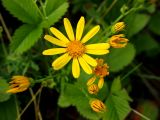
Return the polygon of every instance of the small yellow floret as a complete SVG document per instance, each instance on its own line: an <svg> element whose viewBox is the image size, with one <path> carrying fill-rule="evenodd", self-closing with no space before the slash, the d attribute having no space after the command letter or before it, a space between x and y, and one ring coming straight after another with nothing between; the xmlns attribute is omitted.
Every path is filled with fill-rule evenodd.
<svg viewBox="0 0 160 120"><path fill-rule="evenodd" d="M10 79L12 79L12 81L8 83L12 84L9 86L11 88L5 92L10 93L15 93L22 92L28 89L30 85L30 82L28 77L22 76L14 76Z"/></svg>
<svg viewBox="0 0 160 120"><path fill-rule="evenodd" d="M101 101L97 99L92 100L90 101L90 105L93 111L98 112L105 112L106 111L106 107L104 103Z"/></svg>

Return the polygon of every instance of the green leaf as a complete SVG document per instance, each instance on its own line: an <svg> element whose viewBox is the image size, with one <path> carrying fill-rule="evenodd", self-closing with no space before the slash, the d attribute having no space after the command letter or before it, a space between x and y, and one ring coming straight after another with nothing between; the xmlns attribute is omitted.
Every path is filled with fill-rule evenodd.
<svg viewBox="0 0 160 120"><path fill-rule="evenodd" d="M33 1L35 0L2 0L4 6L13 16L17 17L17 18L25 23L32 24L36 24L40 23L41 19L42 21L41 14L41 13L38 8L35 2Z"/></svg>
<svg viewBox="0 0 160 120"><path fill-rule="evenodd" d="M46 3L45 7L46 15L48 16L60 6L67 1L65 0L59 0L61 1L55 0L46 0L46 1L45 5Z"/></svg>
<svg viewBox="0 0 160 120"><path fill-rule="evenodd" d="M104 115L103 120L124 120L127 115L128 115L131 110L131 109L128 102L130 100L128 95L126 91L125 90L121 90L119 91L115 92L117 93L112 94L109 96L108 97L108 98L105 103L107 107L108 110L107 111Z"/></svg>
<svg viewBox="0 0 160 120"><path fill-rule="evenodd" d="M92 110L89 104L89 100L84 93L85 92L82 92L83 87L82 85L82 89L77 87L76 85L68 84L66 84L66 87L64 91L64 96L62 96L67 98L65 98L69 103L70 101L71 105L76 106L76 107L80 114L88 119L93 119L95 120L100 118L99 114L93 111Z"/></svg>
<svg viewBox="0 0 160 120"><path fill-rule="evenodd" d="M34 25L22 25L21 27L16 30L13 36L13 40L12 40L10 48L11 52L14 52L16 54L21 54L29 49L37 42L40 37L42 33L42 28L33 26Z"/></svg>
<svg viewBox="0 0 160 120"><path fill-rule="evenodd" d="M64 15L67 10L68 6L69 6L67 2L64 2L64 3L58 6L58 8L51 12L52 13L48 12L49 13L51 13L46 17L46 18L41 24L42 27L47 28L54 24L56 22ZM50 11L51 10L46 10L49 11Z"/></svg>
<svg viewBox="0 0 160 120"><path fill-rule="evenodd" d="M105 58L110 68L110 71L115 72L116 72L122 69L126 66L131 63L134 58L135 54L135 50L134 46L130 43L124 48L116 49L114 48L110 50L110 52Z"/></svg>
<svg viewBox="0 0 160 120"><path fill-rule="evenodd" d="M15 100L13 97L7 101L0 103L0 119L3 120L16 120L17 114L16 105Z"/></svg>
<svg viewBox="0 0 160 120"><path fill-rule="evenodd" d="M140 105L140 109L141 111L140 112L147 117L151 119L149 120L157 120L158 118L158 112L159 114L158 110L159 112L158 107L159 106L155 105L157 104L151 101L146 101ZM141 119L139 120L146 120L143 118Z"/></svg>
<svg viewBox="0 0 160 120"><path fill-rule="evenodd" d="M66 96L63 94L61 94L58 100L58 105L61 107L69 107L71 104L68 100Z"/></svg>
<svg viewBox="0 0 160 120"><path fill-rule="evenodd" d="M150 21L149 25L149 29L153 32L158 35L160 35L160 29L159 31L160 26L159 21L160 15L160 11L159 11L153 15Z"/></svg>
<svg viewBox="0 0 160 120"><path fill-rule="evenodd" d="M134 41L132 42L134 42L137 53L140 53L146 51L144 52L149 52L154 49L159 49L159 45L157 41L149 34L145 33L142 33L138 35L136 39L134 39Z"/></svg>
<svg viewBox="0 0 160 120"><path fill-rule="evenodd" d="M128 36L131 37L141 31L147 24L149 22L150 16L146 14L134 13L136 14L131 14L126 17L125 20L124 20L127 26L126 31Z"/></svg>
<svg viewBox="0 0 160 120"><path fill-rule="evenodd" d="M120 90L121 90L122 86L121 88L121 84L120 77L116 77L118 78L115 78L112 84L111 89L111 93L114 93Z"/></svg>
<svg viewBox="0 0 160 120"><path fill-rule="evenodd" d="M1 78L0 79L0 102L3 102L9 99L10 98L10 94L6 93L6 92L9 88L9 84L6 82L7 81Z"/></svg>

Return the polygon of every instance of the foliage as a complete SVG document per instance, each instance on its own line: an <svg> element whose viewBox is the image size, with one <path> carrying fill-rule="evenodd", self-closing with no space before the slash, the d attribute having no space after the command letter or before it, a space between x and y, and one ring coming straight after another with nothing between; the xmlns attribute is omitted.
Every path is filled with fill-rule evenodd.
<svg viewBox="0 0 160 120"><path fill-rule="evenodd" d="M0 47L1 51L0 58L0 119L4 120L29 119L25 116L34 116L35 120L42 119L61 119L114 120L147 120L151 119L156 120L158 116L158 105L155 103L159 103L159 83L160 77L158 76L159 70L159 62L158 58L160 51L159 47L160 26L159 22L160 14L159 6L160 2L155 0L105 0L103 1L89 0L74 1L60 0L2 0L2 15L0 12ZM49 35L53 33L53 37L57 37L59 40L53 38L48 40L52 43L60 44L66 40L57 30L50 31L49 27L54 26L66 36L69 34L66 30L68 25L68 31L72 32L69 22L65 19L65 29L62 18L67 18L71 20L73 31L82 31L83 25L77 30L76 25L79 18L82 18L80 22L84 22L82 15L85 19L84 33L82 37L94 26L99 25L98 27L91 30L86 38L92 38L85 44L104 43L98 46L103 49L105 43L108 47L109 53L101 56L97 55L91 55L94 59L89 58L79 65L81 57L89 49L82 43L85 52L77 57L74 57L69 54L70 58L78 58L78 65L80 66L80 78L74 79L72 73L79 68L74 69L73 62L70 62L58 71L53 69L53 62L60 56L53 52L54 57L47 57L41 52L48 48L59 48L56 46L44 41L44 36ZM104 103L106 110L102 110L100 104L95 105L98 112L93 109L90 101L97 99ZM11 81L13 76L25 76L29 82L21 80L22 84ZM118 31L113 30L117 22L125 22L124 28ZM14 87L23 91L15 95L11 95L14 94L5 92L10 89L14 91ZM89 91L90 85L86 84L90 79L96 87L92 89L93 95ZM97 66L91 65L102 58L104 62ZM69 49L64 49L68 44L64 43L62 49L68 53ZM116 36L123 36L115 40L111 38ZM85 66L88 71L92 74L85 74ZM30 112L25 112L34 109L34 113L30 115ZM96 30L99 32L93 37L93 35ZM65 61L62 60L59 64L61 66ZM102 88L97 86L101 81ZM81 48L74 48L77 52ZM121 28L118 23L117 29ZM95 88L98 92L94 93ZM98 31L100 25L101 30ZM113 44L117 44L116 48ZM99 51L95 51L99 55ZM7 18L10 18L8 23ZM47 101L52 101L52 104Z"/></svg>

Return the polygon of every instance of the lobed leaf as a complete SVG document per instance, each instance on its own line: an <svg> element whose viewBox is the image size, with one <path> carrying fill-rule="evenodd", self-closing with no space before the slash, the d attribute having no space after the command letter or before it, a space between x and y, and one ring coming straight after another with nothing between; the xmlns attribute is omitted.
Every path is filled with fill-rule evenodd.
<svg viewBox="0 0 160 120"><path fill-rule="evenodd" d="M131 109L128 102L130 99L126 91L124 90L120 90L113 94L109 94L111 95L109 96L105 103L107 107L107 112L104 114L103 119L104 120L124 120L125 118L131 110Z"/></svg>
<svg viewBox="0 0 160 120"><path fill-rule="evenodd" d="M128 26L126 30L128 36L131 37L139 32L146 26L150 19L150 16L146 14L134 13L135 14L131 14L127 16L124 20L127 26Z"/></svg>
<svg viewBox="0 0 160 120"><path fill-rule="evenodd" d="M55 10L51 12L49 8L45 11L48 11L47 14L48 12L48 15L45 20L41 22L41 26L45 28L47 28L54 24L56 22L64 15L67 10L68 6L69 6L67 2L63 2L65 3L59 5Z"/></svg>
<svg viewBox="0 0 160 120"><path fill-rule="evenodd" d="M42 28L33 26L34 25L29 25L25 24L23 25L16 30L13 36L13 39L11 43L10 50L13 53L17 54L21 54L31 48L38 40L38 37L39 39L42 33Z"/></svg>
<svg viewBox="0 0 160 120"><path fill-rule="evenodd" d="M32 24L36 24L40 23L40 22L42 19L42 15L36 4L33 0L2 0L3 4L3 5L12 15L16 17L20 20L25 23Z"/></svg>
<svg viewBox="0 0 160 120"><path fill-rule="evenodd" d="M70 84L66 84L66 87L64 91L64 96L62 96L67 98L65 98L71 105L76 106L77 109L80 114L85 117L89 119L91 119L96 120L100 118L99 114L93 111L92 110L89 104L89 100L86 96L82 91L82 90L75 85Z"/></svg>
<svg viewBox="0 0 160 120"><path fill-rule="evenodd" d="M132 62L133 58L134 60L135 52L136 52L134 47L130 42L125 48L115 49L116 48L109 50L111 51L105 58L110 68L110 71L115 72L119 71L120 70Z"/></svg>

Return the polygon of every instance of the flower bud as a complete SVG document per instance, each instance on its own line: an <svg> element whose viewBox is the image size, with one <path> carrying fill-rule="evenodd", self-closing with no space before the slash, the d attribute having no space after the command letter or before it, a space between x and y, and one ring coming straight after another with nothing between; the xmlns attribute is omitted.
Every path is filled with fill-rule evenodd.
<svg viewBox="0 0 160 120"><path fill-rule="evenodd" d="M125 23L123 22L120 22L116 23L116 24L112 26L111 30L113 33L117 33L123 30L124 30L125 26Z"/></svg>
<svg viewBox="0 0 160 120"><path fill-rule="evenodd" d="M87 86L88 86L92 85L95 81L96 80L96 76L94 76L87 81Z"/></svg>
<svg viewBox="0 0 160 120"><path fill-rule="evenodd" d="M122 48L126 46L129 40L125 38L124 39L124 34L118 34L120 35L115 35L110 38L109 41L110 45L114 48Z"/></svg>
<svg viewBox="0 0 160 120"><path fill-rule="evenodd" d="M12 81L8 83L12 84L9 86L11 88L5 92L10 93L15 93L22 92L28 89L30 85L30 82L28 77L22 76L18 75L20 76L14 76L10 79L12 79Z"/></svg>
<svg viewBox="0 0 160 120"><path fill-rule="evenodd" d="M104 83L104 79L105 78L101 77L98 82L98 88L101 89L103 87Z"/></svg>
<svg viewBox="0 0 160 120"><path fill-rule="evenodd" d="M91 94L97 94L99 91L99 89L97 85L95 84L91 84L93 85L88 86L88 92Z"/></svg>
<svg viewBox="0 0 160 120"><path fill-rule="evenodd" d="M94 99L90 101L90 105L93 111L98 112L105 112L106 111L106 107L104 103L101 101L97 99Z"/></svg>

